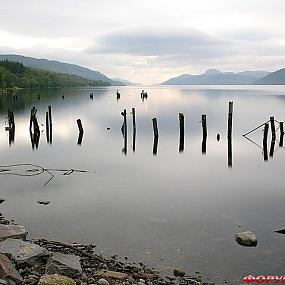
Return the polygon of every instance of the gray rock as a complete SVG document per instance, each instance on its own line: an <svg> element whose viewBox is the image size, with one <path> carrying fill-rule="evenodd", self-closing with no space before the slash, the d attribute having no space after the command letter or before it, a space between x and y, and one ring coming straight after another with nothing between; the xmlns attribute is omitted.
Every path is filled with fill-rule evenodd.
<svg viewBox="0 0 285 285"><path fill-rule="evenodd" d="M109 278L123 280L127 279L128 275L124 273L114 271L106 270L101 270L95 274L97 276Z"/></svg>
<svg viewBox="0 0 285 285"><path fill-rule="evenodd" d="M185 272L182 270L178 269L174 269L174 272L173 273L175 277L184 277L185 276Z"/></svg>
<svg viewBox="0 0 285 285"><path fill-rule="evenodd" d="M14 239L6 239L6 240L0 243L0 253L2 253L15 262L18 267L30 266L34 266L35 264L44 262L49 256L49 252L44 248L43 248L38 245L20 240Z"/></svg>
<svg viewBox="0 0 285 285"><path fill-rule="evenodd" d="M99 285L109 285L109 282L105 279L102 278L98 280L97 283Z"/></svg>
<svg viewBox="0 0 285 285"><path fill-rule="evenodd" d="M0 278L2 278L6 280L10 280L15 282L18 284L22 282L23 280L21 276L14 266L7 257L1 254L0 255Z"/></svg>
<svg viewBox="0 0 285 285"><path fill-rule="evenodd" d="M53 275L43 275L40 279L38 285L76 285L76 282L72 279L68 277L56 274L51 274Z"/></svg>
<svg viewBox="0 0 285 285"><path fill-rule="evenodd" d="M5 279L0 279L0 285L9 285L8 282L9 281L3 280Z"/></svg>
<svg viewBox="0 0 285 285"><path fill-rule="evenodd" d="M250 231L244 231L246 232L237 233L235 234L235 238L238 244L243 245L241 246L254 247L257 245L257 239L254 233Z"/></svg>
<svg viewBox="0 0 285 285"><path fill-rule="evenodd" d="M17 225L6 225L0 224L0 241L2 241L8 238L21 239L25 239L27 234L25 227Z"/></svg>
<svg viewBox="0 0 285 285"><path fill-rule="evenodd" d="M80 257L73 255L58 253L53 253L51 257L49 259L46 268L46 274L53 274L55 273L70 277L71 278L75 278L79 276L82 272L82 270L80 262Z"/></svg>

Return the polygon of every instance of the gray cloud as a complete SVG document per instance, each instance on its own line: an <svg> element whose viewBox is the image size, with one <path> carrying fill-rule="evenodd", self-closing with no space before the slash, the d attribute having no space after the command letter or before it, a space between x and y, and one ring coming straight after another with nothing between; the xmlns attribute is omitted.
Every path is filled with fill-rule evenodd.
<svg viewBox="0 0 285 285"><path fill-rule="evenodd" d="M174 31L162 29L160 30L153 30L142 28L135 30L122 30L106 34L97 39L95 45L85 50L89 53L99 54L103 53L110 54L126 54L138 56L183 56L188 55L194 58L207 58L224 56L228 54L232 54L234 48L229 41L223 40L201 32L196 30L178 30Z"/></svg>

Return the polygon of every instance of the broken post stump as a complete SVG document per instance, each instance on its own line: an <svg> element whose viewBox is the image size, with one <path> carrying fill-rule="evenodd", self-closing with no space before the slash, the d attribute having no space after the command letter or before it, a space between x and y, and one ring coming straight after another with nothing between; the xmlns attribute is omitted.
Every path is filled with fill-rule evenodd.
<svg viewBox="0 0 285 285"><path fill-rule="evenodd" d="M270 117L270 121L272 136L272 140L275 140L276 138L276 137L275 122L274 117Z"/></svg>
<svg viewBox="0 0 285 285"><path fill-rule="evenodd" d="M152 119L153 125L153 127L154 137L158 137L159 135L158 130L157 119L155 118Z"/></svg>
<svg viewBox="0 0 285 285"><path fill-rule="evenodd" d="M183 152L184 150L184 129L185 131L184 124L184 115L183 113L179 113L179 128L180 132L178 133L180 133L179 140L179 152Z"/></svg>
<svg viewBox="0 0 285 285"><path fill-rule="evenodd" d="M232 129L233 113L233 102L229 102L228 118L228 131L227 136L228 138L232 136Z"/></svg>

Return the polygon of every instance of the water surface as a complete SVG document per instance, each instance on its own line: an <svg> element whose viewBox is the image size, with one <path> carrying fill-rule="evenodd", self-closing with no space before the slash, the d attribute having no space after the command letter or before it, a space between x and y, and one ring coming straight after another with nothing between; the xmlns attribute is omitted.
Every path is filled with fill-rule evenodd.
<svg viewBox="0 0 285 285"><path fill-rule="evenodd" d="M285 260L285 236L273 232L285 227L284 148L279 146L279 132L272 157L264 161L262 146L262 127L250 136L255 144L241 136L273 116L280 121L285 120L285 88L281 86L219 86L144 87L150 96L143 102L140 97L141 87L124 87L120 89L121 99L116 101L116 88L19 91L17 101L5 95L0 98L0 118L2 126L0 133L0 156L2 166L20 163L33 163L47 168L91 170L97 173L74 173L70 175L54 172L55 177L44 187L45 182L51 177L46 173L31 177L1 175L1 194L7 201L0 206L4 214L27 227L30 237L43 237L60 240L89 242L98 244L97 252L109 255L127 256L132 260L142 260L167 272L178 266L190 273L198 271L223 285L225 279L231 284L242 284L242 277L247 274L284 274L283 267ZM32 148L29 131L29 116L32 105L37 107L41 133L38 149ZM234 232L253 230L258 238L258 245L255 249L242 247L235 242ZM229 101L234 101L234 113L232 147L232 167L228 167L227 114ZM16 124L15 141L9 146L8 132L4 130L8 108L14 110ZM45 116L48 105L52 105L53 133L52 144L47 143L45 129ZM179 151L178 112L185 113L185 143L183 152ZM206 154L202 154L201 114L207 114L208 132ZM124 145L121 129L123 118L120 113L127 108L128 134L127 153L122 152ZM152 117L157 117L159 130L157 154L153 155ZM136 109L137 128L134 149L131 107ZM84 132L82 144L78 146L78 130L76 121L79 117L82 121ZM38 199L52 201L48 206L37 204ZM218 132L222 136L220 141L215 140ZM94 101L89 98L90 92L94 92ZM16 168L12 174L24 170Z"/></svg>

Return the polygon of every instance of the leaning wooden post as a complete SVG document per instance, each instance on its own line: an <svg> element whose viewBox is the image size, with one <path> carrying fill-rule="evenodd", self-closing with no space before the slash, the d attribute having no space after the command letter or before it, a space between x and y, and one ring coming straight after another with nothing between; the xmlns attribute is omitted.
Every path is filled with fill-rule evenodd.
<svg viewBox="0 0 285 285"><path fill-rule="evenodd" d="M232 129L233 113L233 102L229 102L228 118L228 131L227 136L229 139L232 135Z"/></svg>
<svg viewBox="0 0 285 285"><path fill-rule="evenodd" d="M264 161L268 161L268 149L267 145L268 137L269 123L265 123L264 127L263 136L263 153Z"/></svg>
<svg viewBox="0 0 285 285"><path fill-rule="evenodd" d="M284 122L280 122L279 125L280 129L280 133L283 134L284 134Z"/></svg>
<svg viewBox="0 0 285 285"><path fill-rule="evenodd" d="M274 117L270 117L271 130L272 134L272 140L275 140L276 138L276 137L275 122Z"/></svg>
<svg viewBox="0 0 285 285"><path fill-rule="evenodd" d="M158 130L157 119L155 118L152 119L153 125L153 127L154 137L158 137L159 135Z"/></svg>
<svg viewBox="0 0 285 285"><path fill-rule="evenodd" d="M81 145L84 131L83 128L82 124L81 119L77 119L77 123L79 131L79 135L77 144L80 145Z"/></svg>
<svg viewBox="0 0 285 285"><path fill-rule="evenodd" d="M179 113L179 127L180 131L179 146L179 152L183 152L184 148L184 115L183 113Z"/></svg>
<svg viewBox="0 0 285 285"><path fill-rule="evenodd" d="M202 115L202 120L201 118L202 126L203 134L203 138L205 137L206 139L207 135L207 122L206 115Z"/></svg>
<svg viewBox="0 0 285 285"><path fill-rule="evenodd" d="M48 119L49 123L49 141L51 145L52 143L52 119L51 106L48 106L48 117L49 121Z"/></svg>
<svg viewBox="0 0 285 285"><path fill-rule="evenodd" d="M124 140L124 144L123 153L126 154L127 154L127 113L125 108L124 111L120 114L122 115L124 120L123 123L123 128L122 126Z"/></svg>
<svg viewBox="0 0 285 285"><path fill-rule="evenodd" d="M284 122L280 122L279 124L280 128L280 137L279 146L282 147L283 147L284 139Z"/></svg>

